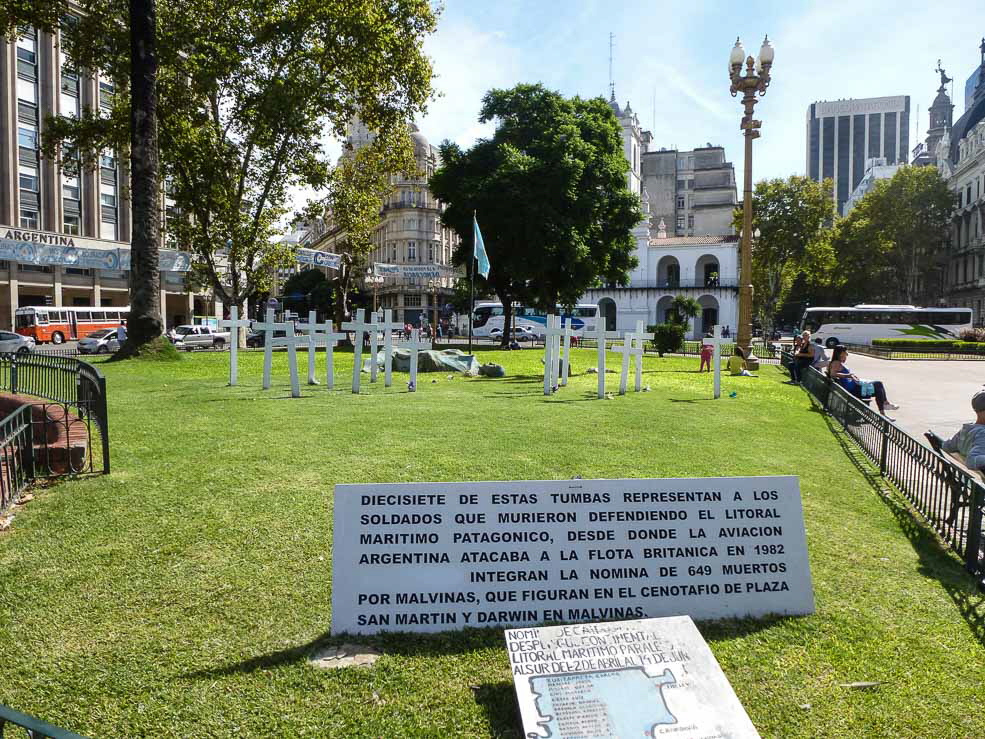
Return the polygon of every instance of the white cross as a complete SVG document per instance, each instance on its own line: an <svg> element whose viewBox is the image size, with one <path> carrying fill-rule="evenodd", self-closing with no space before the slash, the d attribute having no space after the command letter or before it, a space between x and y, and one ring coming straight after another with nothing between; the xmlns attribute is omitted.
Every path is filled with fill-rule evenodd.
<svg viewBox="0 0 985 739"><path fill-rule="evenodd" d="M238 381L238 348L239 328L244 327L249 328L251 322L247 319L238 319L238 306L232 305L230 308L230 319L224 319L219 321L218 325L223 328L228 328L230 331L230 358L229 381L229 386L236 386Z"/></svg>
<svg viewBox="0 0 985 739"><path fill-rule="evenodd" d="M299 330L307 336L308 374L307 385L317 385L318 383L315 377L315 369L316 349L318 340L317 335L322 329L316 322L316 311L310 310L308 316L308 322L302 325Z"/></svg>
<svg viewBox="0 0 985 739"><path fill-rule="evenodd" d="M562 376L560 380L560 386L566 386L568 381L570 364L570 343L573 336L579 337L583 335L581 329L577 330L572 328L573 317L569 317L564 325L563 332L563 367Z"/></svg>
<svg viewBox="0 0 985 739"><path fill-rule="evenodd" d="M713 329L713 337L709 338L703 338L702 343L714 346L713 356L714 378L714 398L720 398L721 392L721 345L728 343L732 343L732 339L724 339L722 336L722 326L716 324Z"/></svg>
<svg viewBox="0 0 985 739"><path fill-rule="evenodd" d="M274 331L283 329L285 324L279 324L274 321L274 308L267 308L265 322L254 324L254 329L264 333L264 346L263 389L269 389L271 382L273 340Z"/></svg>
<svg viewBox="0 0 985 739"><path fill-rule="evenodd" d="M344 331L351 331L355 333L354 342L354 361L352 385L352 392L358 394L360 390L360 377L362 358L363 335L370 329L376 330L374 324L369 324L365 323L365 309L358 309L355 316L355 320L343 323L341 327Z"/></svg>
<svg viewBox="0 0 985 739"><path fill-rule="evenodd" d="M377 356L379 341L379 322L382 316L377 312L370 312L370 318L371 322L369 325L370 349L370 379L371 383L377 382L378 368L378 360Z"/></svg>
<svg viewBox="0 0 985 739"><path fill-rule="evenodd" d="M595 337L597 344L597 357L598 387L597 394L599 399L604 398L605 390L606 354L606 338L618 339L620 335L618 331L605 331L605 317L599 316L596 323Z"/></svg>
<svg viewBox="0 0 985 739"><path fill-rule="evenodd" d="M654 338L654 334L645 332L644 327L644 321L639 319L636 326L635 337L637 344L637 350L634 354L635 366L635 391L640 392L642 388L642 361L645 349L645 341Z"/></svg>
<svg viewBox="0 0 985 739"><path fill-rule="evenodd" d="M409 368L410 376L410 380L408 386L408 392L415 392L417 383L418 361L418 350L429 350L433 347L429 340L421 340L420 335L420 329L413 329L409 340L398 343L397 346L400 348L408 349L410 353L410 364Z"/></svg>
<svg viewBox="0 0 985 739"><path fill-rule="evenodd" d="M558 382L559 367L560 339L562 332L560 326L560 317L548 313L545 324L545 354L544 395L551 395Z"/></svg>
<svg viewBox="0 0 985 739"><path fill-rule="evenodd" d="M298 343L308 341L305 337L296 335L295 328L293 322L287 322L282 324L276 324L285 331L285 337L273 339L276 346L286 346L287 350L289 367L292 397L301 397L299 379L296 350Z"/></svg>
<svg viewBox="0 0 985 739"><path fill-rule="evenodd" d="M392 331L402 329L402 324L392 321L392 309L386 309L383 312L382 322L378 325L383 334L384 360L384 386L389 388L392 384L392 352L394 347Z"/></svg>
<svg viewBox="0 0 985 739"><path fill-rule="evenodd" d="M339 340L345 340L348 334L334 331L334 325L332 320L328 320L325 324L314 324L317 331L316 341L324 341L326 349L326 387L330 390L334 388L334 348Z"/></svg>
<svg viewBox="0 0 985 739"><path fill-rule="evenodd" d="M623 344L617 349L622 355L622 363L619 394L622 395L626 394L627 389L629 368L631 358L641 357L642 352L642 348L637 346L636 336L635 332L630 331L623 334Z"/></svg>

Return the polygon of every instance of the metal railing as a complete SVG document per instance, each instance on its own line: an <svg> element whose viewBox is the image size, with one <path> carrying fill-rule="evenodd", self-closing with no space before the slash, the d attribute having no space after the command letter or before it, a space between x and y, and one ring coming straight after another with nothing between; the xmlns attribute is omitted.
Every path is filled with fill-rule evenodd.
<svg viewBox="0 0 985 739"><path fill-rule="evenodd" d="M0 354L0 391L16 396L25 403L10 412L0 423L0 509L5 510L34 479L86 473L110 473L107 401L105 379L95 367L75 359L33 354Z"/></svg>
<svg viewBox="0 0 985 739"><path fill-rule="evenodd" d="M617 285L609 286L602 286L589 288L588 292L603 292L607 290L661 289L670 291L678 289L704 289L711 290L725 288L738 288L739 280L735 277L723 277L715 279L681 279L677 280L657 279L634 280L628 285L621 286Z"/></svg>
<svg viewBox="0 0 985 739"><path fill-rule="evenodd" d="M985 360L985 353L964 352L954 349L937 348L925 350L869 345L845 344L846 348L855 353L884 359L899 360Z"/></svg>
<svg viewBox="0 0 985 739"><path fill-rule="evenodd" d="M86 739L80 735L53 725L49 723L0 704L0 737L4 736L5 724L10 724L24 729L28 738L33 739L44 737L51 739Z"/></svg>
<svg viewBox="0 0 985 739"><path fill-rule="evenodd" d="M962 558L966 568L981 584L985 582L985 562L983 520L985 505L985 487L979 477L956 464L908 434L883 415L814 368L807 368L801 372L802 385L842 427L874 465L878 466L880 474L894 485L926 520L944 542ZM784 364L790 363L790 353L784 352Z"/></svg>

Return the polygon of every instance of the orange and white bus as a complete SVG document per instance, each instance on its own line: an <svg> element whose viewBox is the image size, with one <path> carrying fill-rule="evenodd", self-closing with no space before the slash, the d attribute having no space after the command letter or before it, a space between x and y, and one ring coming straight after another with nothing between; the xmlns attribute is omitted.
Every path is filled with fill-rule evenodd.
<svg viewBox="0 0 985 739"><path fill-rule="evenodd" d="M37 344L49 342L59 345L65 341L83 338L98 330L118 327L128 316L130 307L69 307L31 306L15 309L15 332L21 335L33 337Z"/></svg>

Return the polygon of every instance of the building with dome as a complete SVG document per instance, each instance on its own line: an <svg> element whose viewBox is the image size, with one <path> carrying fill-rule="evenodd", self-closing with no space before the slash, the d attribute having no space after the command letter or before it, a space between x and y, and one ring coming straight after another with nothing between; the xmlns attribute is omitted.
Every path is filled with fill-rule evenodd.
<svg viewBox="0 0 985 739"><path fill-rule="evenodd" d="M427 182L439 164L439 153L417 126L409 124L419 174L409 177L399 174L390 176L394 188L384 203L380 223L375 232L374 248L368 257L364 273L377 263L437 267L440 276L425 278L388 275L374 283L372 274L367 274L365 287L374 292L375 306L381 309L393 309L393 320L417 326L437 320L443 306L449 303L459 272L452 264L452 254L460 240L454 231L442 225L440 217L443 207L430 192ZM331 213L327 213L319 237L306 246L319 251L336 252L335 246L345 237L344 231L332 225ZM346 151L355 151L371 143L374 135L361 121L354 120L347 126Z"/></svg>

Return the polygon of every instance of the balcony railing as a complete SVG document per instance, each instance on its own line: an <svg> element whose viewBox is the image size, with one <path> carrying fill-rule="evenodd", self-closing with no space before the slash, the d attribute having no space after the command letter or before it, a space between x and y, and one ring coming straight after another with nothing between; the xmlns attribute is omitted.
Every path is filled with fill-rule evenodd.
<svg viewBox="0 0 985 739"><path fill-rule="evenodd" d="M647 280L634 280L624 286L604 286L592 289L615 289L619 290L628 289L658 289L671 291L685 289L713 290L718 289L737 289L740 281L736 278L698 279L669 280L665 279Z"/></svg>

